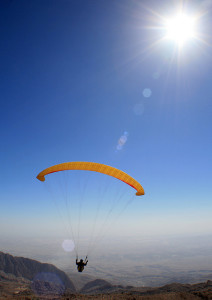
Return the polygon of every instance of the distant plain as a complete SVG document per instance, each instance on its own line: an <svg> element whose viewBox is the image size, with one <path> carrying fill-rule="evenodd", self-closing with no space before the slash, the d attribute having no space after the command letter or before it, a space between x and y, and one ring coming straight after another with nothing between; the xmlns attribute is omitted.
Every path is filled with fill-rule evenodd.
<svg viewBox="0 0 212 300"><path fill-rule="evenodd" d="M25 240L17 239L10 240L5 237L0 237L1 251L9 253L16 256L22 256L53 264L67 273L71 279L75 278L75 283L79 289L87 282L96 278L104 279L114 284L138 286L149 286L154 287L174 282L185 283L194 283L212 280L212 236L184 236L153 236L137 238L127 237L105 238L90 256L88 265L83 274L78 274L75 265L75 256L74 252L65 252L61 246L63 241L62 237L53 238L26 238Z"/></svg>

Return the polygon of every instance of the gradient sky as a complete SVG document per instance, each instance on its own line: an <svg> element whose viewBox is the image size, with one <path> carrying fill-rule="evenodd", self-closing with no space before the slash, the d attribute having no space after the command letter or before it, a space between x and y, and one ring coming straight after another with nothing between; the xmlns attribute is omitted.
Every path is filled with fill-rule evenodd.
<svg viewBox="0 0 212 300"><path fill-rule="evenodd" d="M212 19L211 12L212 6L210 1L186 1L185 10L200 15L198 23L201 40L195 40L188 43L179 51L172 41L163 40L164 31L161 22L161 16L168 16L176 10L179 1L86 0L21 0L17 1L7 0L0 2L0 34L1 38L0 71L0 141L1 157L0 235L30 234L48 223L49 211L40 182L35 178L40 171L52 165L68 161L94 161L110 165L121 169L135 178L143 185L146 195L130 206L123 220L136 234L179 233L211 233L212 151L211 137L212 121L212 75L211 38Z"/></svg>

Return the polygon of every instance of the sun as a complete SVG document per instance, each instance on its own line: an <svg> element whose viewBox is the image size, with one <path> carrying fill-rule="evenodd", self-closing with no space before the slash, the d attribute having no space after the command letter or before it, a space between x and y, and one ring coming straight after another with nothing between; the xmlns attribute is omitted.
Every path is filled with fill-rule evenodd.
<svg viewBox="0 0 212 300"><path fill-rule="evenodd" d="M168 39L172 40L180 47L184 45L185 43L194 38L195 38L195 19L185 14L179 14L171 18L166 20L165 23L165 32L166 30L165 38Z"/></svg>

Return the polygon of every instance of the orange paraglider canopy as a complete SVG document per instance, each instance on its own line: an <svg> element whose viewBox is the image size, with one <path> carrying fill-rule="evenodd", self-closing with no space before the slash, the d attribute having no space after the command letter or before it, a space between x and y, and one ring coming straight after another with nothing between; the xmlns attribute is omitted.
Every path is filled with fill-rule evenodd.
<svg viewBox="0 0 212 300"><path fill-rule="evenodd" d="M37 179L41 181L45 181L45 176L51 173L67 170L82 170L93 171L105 174L116 178L124 182L132 187L136 190L137 190L136 194L137 196L144 195L144 190L140 183L137 181L132 177L126 173L116 168L103 164L92 162L65 162L67 163L63 163L55 165L45 169L42 171L37 175Z"/></svg>

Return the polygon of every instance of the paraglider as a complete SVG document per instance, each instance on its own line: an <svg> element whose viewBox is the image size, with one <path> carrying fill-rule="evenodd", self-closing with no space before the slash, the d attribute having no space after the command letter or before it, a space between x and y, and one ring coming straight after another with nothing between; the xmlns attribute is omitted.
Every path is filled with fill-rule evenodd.
<svg viewBox="0 0 212 300"><path fill-rule="evenodd" d="M130 186L136 190L136 196L144 195L144 190L140 183L132 177L126 173L116 168L103 164L92 162L84 162L80 161L76 162L68 162L55 165L47 168L42 171L37 175L37 179L43 182L46 180L45 176L52 173L61 172L63 174L67 173L62 171L74 170L91 171L104 174L117 179L125 183ZM99 210L99 205L97 211L94 217L92 230L90 238L88 241L89 245L87 253L85 260L82 259L78 260L78 243L74 243L77 244L75 251L76 253L76 263L78 272L82 272L84 269L88 262L88 252L96 243L105 225L107 220L115 206L116 205L113 204L117 202L113 201L112 206L106 214L106 217L101 226L97 226L97 214ZM81 188L77 183L69 194L65 190L65 200L67 213L70 208L67 204L67 195L72 196L73 202L75 205L77 202L77 197L71 194ZM81 216L82 202L80 204L79 210L79 215L78 222L75 222L77 226L76 230L77 232L75 237L79 238L79 229ZM76 242L73 232L72 228L71 219L69 213L69 224L74 242ZM94 237L93 234L96 226L99 234ZM94 189L96 189L96 181L94 181ZM106 200L112 199L110 195ZM117 197L118 200L122 199L122 195L121 197ZM91 195L87 195L89 200ZM80 198L79 202L83 201ZM76 221L76 214L74 219ZM72 211L74 211L72 205ZM100 197L96 198L99 200ZM128 205L129 198L127 203ZM103 201L100 202L104 203ZM103 197L100 198L103 199Z"/></svg>

